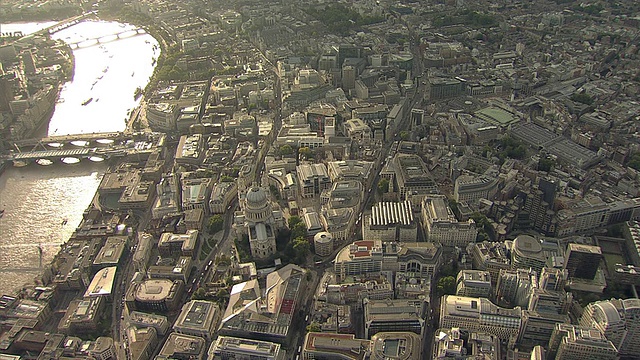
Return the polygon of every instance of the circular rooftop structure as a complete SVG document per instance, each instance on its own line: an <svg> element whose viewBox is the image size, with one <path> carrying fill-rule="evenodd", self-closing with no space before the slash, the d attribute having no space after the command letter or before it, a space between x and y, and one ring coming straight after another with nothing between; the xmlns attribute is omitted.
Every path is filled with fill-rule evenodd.
<svg viewBox="0 0 640 360"><path fill-rule="evenodd" d="M529 235L519 235L514 239L513 244L513 250L523 254L536 254L542 251L542 246L539 241L535 238Z"/></svg>
<svg viewBox="0 0 640 360"><path fill-rule="evenodd" d="M267 202L267 195L265 191L261 188L256 186L251 188L246 195L246 203L249 208L258 209L263 207Z"/></svg>

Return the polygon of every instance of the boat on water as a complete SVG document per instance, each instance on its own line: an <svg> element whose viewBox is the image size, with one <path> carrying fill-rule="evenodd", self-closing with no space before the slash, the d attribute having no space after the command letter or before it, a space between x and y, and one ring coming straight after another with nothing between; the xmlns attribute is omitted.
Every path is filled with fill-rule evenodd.
<svg viewBox="0 0 640 360"><path fill-rule="evenodd" d="M88 99L83 102L82 103L83 107L84 106L88 104L92 101L93 101L93 98L90 98Z"/></svg>

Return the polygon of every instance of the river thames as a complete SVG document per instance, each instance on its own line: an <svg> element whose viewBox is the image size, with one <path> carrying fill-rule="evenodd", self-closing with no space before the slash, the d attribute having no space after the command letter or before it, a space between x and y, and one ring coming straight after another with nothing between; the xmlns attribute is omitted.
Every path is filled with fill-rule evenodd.
<svg viewBox="0 0 640 360"><path fill-rule="evenodd" d="M82 219L82 214L91 201L106 169L104 164L84 161L74 165L66 165L59 162L46 167L34 164L21 168L8 168L0 177L0 209L6 210L0 221L0 270L4 277L0 284L0 293L12 293L26 283L32 283L35 276L39 274L40 261L38 248L42 248L42 264L48 264ZM133 26L115 22L85 21L57 33L52 36L68 43L85 42L73 51L75 59L74 79L63 86L56 108L46 131L48 135L59 135L124 130L129 113L138 105L139 100L134 99L135 88L146 86L153 72L155 61L159 55L158 42L148 34L134 35ZM2 24L2 31L23 31L26 35L52 23L32 24ZM100 38L110 39L109 35L123 33L133 36L93 45L88 39Z"/></svg>

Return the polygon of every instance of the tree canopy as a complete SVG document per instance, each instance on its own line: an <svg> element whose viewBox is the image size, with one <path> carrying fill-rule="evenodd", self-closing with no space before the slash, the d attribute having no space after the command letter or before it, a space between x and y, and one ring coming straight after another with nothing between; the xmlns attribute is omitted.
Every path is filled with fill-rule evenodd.
<svg viewBox="0 0 640 360"><path fill-rule="evenodd" d="M208 223L209 233L213 234L223 229L224 219L221 214L217 214L211 217L210 216Z"/></svg>
<svg viewBox="0 0 640 360"><path fill-rule="evenodd" d="M439 279L436 287L438 295L451 295L455 294L456 290L456 279L452 276L447 276Z"/></svg>

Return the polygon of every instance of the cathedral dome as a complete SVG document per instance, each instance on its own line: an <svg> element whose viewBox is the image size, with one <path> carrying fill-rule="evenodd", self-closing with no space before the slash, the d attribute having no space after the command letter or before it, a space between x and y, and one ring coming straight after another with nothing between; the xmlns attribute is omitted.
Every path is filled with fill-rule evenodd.
<svg viewBox="0 0 640 360"><path fill-rule="evenodd" d="M263 208L267 204L268 198L267 200L267 195L262 188L256 186L251 188L246 195L246 199L247 207L255 209Z"/></svg>

